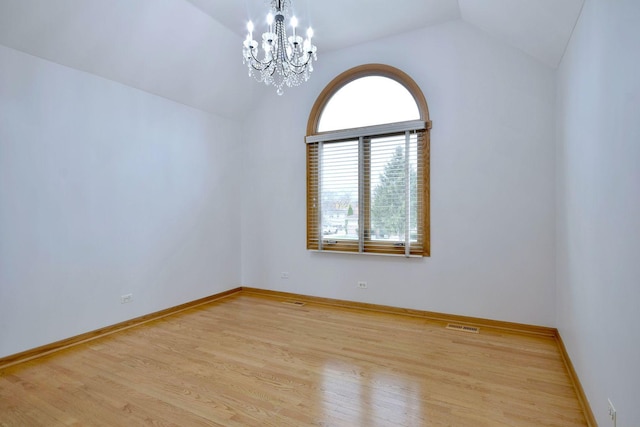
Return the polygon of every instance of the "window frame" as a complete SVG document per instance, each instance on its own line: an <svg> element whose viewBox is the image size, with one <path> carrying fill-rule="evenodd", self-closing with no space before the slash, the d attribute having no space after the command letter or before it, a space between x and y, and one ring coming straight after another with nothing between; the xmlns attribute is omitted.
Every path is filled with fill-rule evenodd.
<svg viewBox="0 0 640 427"><path fill-rule="evenodd" d="M307 250L321 251L409 256L430 256L430 214L429 189L430 139L431 122L425 96L413 79L399 69L383 64L366 64L348 70L337 76L325 87L316 100L310 113L307 125L306 147L307 169ZM317 176L313 175L314 168L318 166L311 163L315 156L317 162L318 141L325 141L330 134L332 141L348 140L355 134L364 139L388 135L404 133L407 127L419 129L418 148L419 162L421 162L422 204L422 221L418 225L423 239L418 251L400 247L394 242L385 242L375 241L374 248L364 251L363 247L367 241L371 242L368 230L362 230L356 246L352 240L334 240L327 248L317 228L322 226L317 217L318 212L313 202L319 203ZM371 76L380 76L389 78L401 84L413 97L419 112L419 120L369 126L358 128L321 132L317 131L322 113L332 96L345 86L355 80ZM359 221L370 224L370 181L363 182L365 206L360 207ZM366 155L360 167L367 167Z"/></svg>

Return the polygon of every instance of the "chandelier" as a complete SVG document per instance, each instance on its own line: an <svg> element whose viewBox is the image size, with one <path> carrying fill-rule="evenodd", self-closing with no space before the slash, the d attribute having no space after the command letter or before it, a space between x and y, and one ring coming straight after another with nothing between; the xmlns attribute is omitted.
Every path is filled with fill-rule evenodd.
<svg viewBox="0 0 640 427"><path fill-rule="evenodd" d="M248 34L243 44L243 63L247 64L250 76L255 77L259 81L276 87L278 96L283 94L283 86L292 87L297 86L308 80L313 69L312 61L317 60L316 52L317 48L311 42L313 31L309 26L306 33L306 40L295 33L298 22L295 16L291 17L292 36L286 37L285 18L291 7L291 0L271 0L271 11L267 16L268 32L262 33L262 41L263 59L258 59L259 51L258 42L253 39L254 24L250 21L247 25Z"/></svg>

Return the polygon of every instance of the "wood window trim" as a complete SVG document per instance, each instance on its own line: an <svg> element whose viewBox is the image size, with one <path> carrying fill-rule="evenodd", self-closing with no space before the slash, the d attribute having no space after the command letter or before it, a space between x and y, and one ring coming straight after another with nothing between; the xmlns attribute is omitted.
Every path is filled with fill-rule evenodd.
<svg viewBox="0 0 640 427"><path fill-rule="evenodd" d="M432 124L430 120L428 106L424 95L418 85L409 75L394 67L383 64L365 64L348 70L335 77L323 90L317 98L311 110L307 125L307 137L318 134L318 127L323 110L334 94L347 84L362 77L377 76L387 77L403 85L413 97L418 107L420 117L426 124L426 128L423 132L420 157L421 155L423 164L422 192L422 222L421 226L423 238L421 256L430 256L431 252L430 241L430 131ZM313 155L312 150L317 149L311 144L307 144L306 166L307 174L307 249L313 249L310 245L311 225L316 221L314 211L309 208L310 199L314 198L318 202L317 186L312 176L310 160ZM391 244L385 249L367 251L373 254L377 253L393 255L401 255L405 252L403 248L393 248ZM357 247L353 248L336 247L335 252L359 252ZM369 209L365 209L365 215L370 215ZM331 251L330 247L322 250Z"/></svg>
<svg viewBox="0 0 640 427"><path fill-rule="evenodd" d="M426 100L422 91L414 80L406 73L394 67L383 64L365 64L348 70L335 77L323 90L317 98L311 110L308 121L306 132L307 136L316 134L321 114L324 108L333 95L344 86L353 81L362 77L373 76L381 76L391 78L404 86L414 98L419 110L420 116L420 120L427 122L427 129L431 129L431 123L429 119L429 112Z"/></svg>

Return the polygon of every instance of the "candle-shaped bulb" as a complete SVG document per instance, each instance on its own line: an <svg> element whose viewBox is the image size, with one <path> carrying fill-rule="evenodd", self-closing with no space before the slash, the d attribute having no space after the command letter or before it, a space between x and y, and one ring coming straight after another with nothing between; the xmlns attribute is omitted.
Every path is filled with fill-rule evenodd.
<svg viewBox="0 0 640 427"><path fill-rule="evenodd" d="M295 29L297 27L298 23L298 21L296 17L294 15L291 19L290 23L293 28Z"/></svg>
<svg viewBox="0 0 640 427"><path fill-rule="evenodd" d="M314 34L313 29L310 27L309 27L306 32L308 40L311 41L312 38Z"/></svg>
<svg viewBox="0 0 640 427"><path fill-rule="evenodd" d="M266 20L269 27L269 32L272 33L273 33L273 27L274 17L272 13L268 13Z"/></svg>
<svg viewBox="0 0 640 427"><path fill-rule="evenodd" d="M269 32L272 33L273 33L273 27L274 17L272 13L268 13L266 20L269 27Z"/></svg>
<svg viewBox="0 0 640 427"><path fill-rule="evenodd" d="M247 29L249 33L249 38L252 39L253 39L252 35L253 29L254 31L254 26L251 20L247 24Z"/></svg>

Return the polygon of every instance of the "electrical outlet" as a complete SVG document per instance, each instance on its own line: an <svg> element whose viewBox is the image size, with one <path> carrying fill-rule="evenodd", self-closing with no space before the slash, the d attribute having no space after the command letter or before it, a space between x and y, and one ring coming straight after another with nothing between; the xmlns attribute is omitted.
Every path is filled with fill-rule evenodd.
<svg viewBox="0 0 640 427"><path fill-rule="evenodd" d="M121 295L121 304L130 303L133 301L133 296L130 292L130 294Z"/></svg>
<svg viewBox="0 0 640 427"><path fill-rule="evenodd" d="M368 286L366 281L358 281L357 284L357 288L362 289L366 289Z"/></svg>
<svg viewBox="0 0 640 427"><path fill-rule="evenodd" d="M616 427L616 423L617 415L615 408L610 399L608 399L608 412L610 419L612 422L612 426L615 427Z"/></svg>
<svg viewBox="0 0 640 427"><path fill-rule="evenodd" d="M281 279L289 279L289 272L281 272Z"/></svg>

